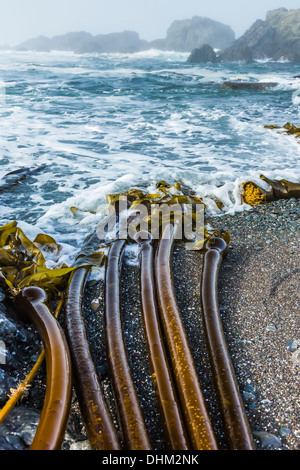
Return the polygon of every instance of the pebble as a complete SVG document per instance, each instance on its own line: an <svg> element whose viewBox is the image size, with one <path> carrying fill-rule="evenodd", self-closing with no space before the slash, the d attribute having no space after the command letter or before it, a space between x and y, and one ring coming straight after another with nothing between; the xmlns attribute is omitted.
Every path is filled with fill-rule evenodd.
<svg viewBox="0 0 300 470"><path fill-rule="evenodd" d="M282 426L281 428L280 426L279 433L281 437L285 437L291 433L291 430L288 428L284 426Z"/></svg>
<svg viewBox="0 0 300 470"><path fill-rule="evenodd" d="M280 438L271 433L265 432L253 432L254 437L258 440L260 444L263 449L268 448L278 448L282 447L282 443Z"/></svg>
<svg viewBox="0 0 300 470"><path fill-rule="evenodd" d="M92 311L96 312L99 309L100 305L99 301L96 299L95 299L91 302L91 306L90 304Z"/></svg>
<svg viewBox="0 0 300 470"><path fill-rule="evenodd" d="M272 325L268 325L266 328L267 331L276 331L277 330L276 326Z"/></svg>
<svg viewBox="0 0 300 470"><path fill-rule="evenodd" d="M255 387L250 384L246 384L244 388L245 393L246 392L253 393L255 392Z"/></svg>
<svg viewBox="0 0 300 470"><path fill-rule="evenodd" d="M298 348L298 342L296 341L292 341L287 343L287 347L290 352L295 352Z"/></svg>
<svg viewBox="0 0 300 470"><path fill-rule="evenodd" d="M244 391L243 393L243 397L246 403L251 403L255 401L256 397L253 393L248 392Z"/></svg>
<svg viewBox="0 0 300 470"><path fill-rule="evenodd" d="M91 450L91 448L90 444L88 440L84 440L86 441L79 441L72 444L71 443L70 450L73 451L80 451Z"/></svg>

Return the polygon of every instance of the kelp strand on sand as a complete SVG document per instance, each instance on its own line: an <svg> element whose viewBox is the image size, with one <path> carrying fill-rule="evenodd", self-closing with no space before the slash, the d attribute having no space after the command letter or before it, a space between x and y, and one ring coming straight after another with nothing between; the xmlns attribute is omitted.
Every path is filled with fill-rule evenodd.
<svg viewBox="0 0 300 470"><path fill-rule="evenodd" d="M96 367L93 361L87 337L83 316L83 301L85 284L89 269L87 266L79 269L72 274L67 291L66 302L65 322L66 322L67 337L71 353L75 379L75 387L80 407L86 427L91 447L94 450L118 450L121 448L111 415L106 404L102 387Z"/></svg>
<svg viewBox="0 0 300 470"><path fill-rule="evenodd" d="M169 234L161 238L155 259L155 271L158 302L162 323L174 374L177 388L181 403L185 424L192 448L196 450L216 450L218 446L211 421L208 414L191 352L183 325L179 308L177 302L172 279L171 266L171 255L175 239L175 231L179 228L170 224L165 229Z"/></svg>
<svg viewBox="0 0 300 470"><path fill-rule="evenodd" d="M0 426L6 417L12 410L19 401L22 400L23 396L27 393L30 386L35 377L43 363L45 359L45 348L43 347L41 352L35 364L29 373L24 379L17 387L16 389L11 389L11 394L8 401L5 405L0 411ZM65 299L61 299L58 304L54 315L57 320L59 316Z"/></svg>
<svg viewBox="0 0 300 470"><path fill-rule="evenodd" d="M31 450L59 450L62 445L68 421L71 403L72 393L72 371L71 360L67 343L63 331L58 323L45 304L47 297L42 289L35 287L26 287L17 296L15 300L15 308L23 320L33 322L42 337L45 350L47 371L46 372L47 381L46 386L46 394L39 424L37 429L31 446Z"/></svg>
<svg viewBox="0 0 300 470"><path fill-rule="evenodd" d="M121 314L120 283L120 275L122 255L126 240L117 240L111 246L106 267L105 296L105 314L106 336L108 359L112 381L124 437L127 450L150 450L151 446L146 426L134 383L125 344Z"/></svg>
<svg viewBox="0 0 300 470"><path fill-rule="evenodd" d="M165 433L165 438L170 449L177 450L189 450L189 445L184 423L183 422L181 408L178 399L175 386L164 345L163 336L161 329L156 298L154 274L154 250L151 235L148 233L146 237L141 232L137 236L137 241L140 245L140 277L141 307L146 336L147 344L153 379Z"/></svg>
<svg viewBox="0 0 300 470"><path fill-rule="evenodd" d="M288 181L284 179L280 180L272 180L261 174L260 178L264 181L270 186L270 190L266 190L254 182L249 181L242 184L241 188L242 196L243 201L248 204L254 206L263 203L280 199L299 198L300 196L300 183L295 183Z"/></svg>
<svg viewBox="0 0 300 470"><path fill-rule="evenodd" d="M208 349L218 393L222 409L227 434L230 447L233 450L254 450L255 446L236 379L234 369L230 358L223 331L223 328L218 305L217 290L218 275L221 263L228 246L226 242L223 238L217 237L208 242L206 246L207 250L205 254L202 278L201 294L203 322L207 340Z"/></svg>

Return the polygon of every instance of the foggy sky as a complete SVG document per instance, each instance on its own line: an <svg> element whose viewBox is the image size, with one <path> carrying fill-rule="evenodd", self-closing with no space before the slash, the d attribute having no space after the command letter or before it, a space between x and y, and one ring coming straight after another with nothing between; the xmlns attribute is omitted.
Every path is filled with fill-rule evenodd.
<svg viewBox="0 0 300 470"><path fill-rule="evenodd" d="M174 20L190 18L195 15L204 16L230 25L238 37L244 33L256 19L265 19L266 11L281 7L292 9L299 8L299 0L253 0L247 1L235 0L80 0L0 0L0 45L5 43L14 45L28 39L39 35L52 36L73 31L80 31L84 30L93 34L104 34L112 32L120 32L124 30L133 30L138 32L142 39L151 40L165 37L167 29Z"/></svg>

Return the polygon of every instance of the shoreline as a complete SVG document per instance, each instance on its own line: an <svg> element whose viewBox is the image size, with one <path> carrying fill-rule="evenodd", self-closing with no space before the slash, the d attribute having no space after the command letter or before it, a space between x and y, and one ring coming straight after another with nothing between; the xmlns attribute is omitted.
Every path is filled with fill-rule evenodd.
<svg viewBox="0 0 300 470"><path fill-rule="evenodd" d="M259 449L272 449L295 450L300 448L300 412L297 408L300 359L297 354L300 350L300 330L299 323L300 301L297 287L299 283L299 230L300 200L289 199L256 206L252 210L206 220L215 228L229 229L231 236L230 249L222 264L219 279L219 300L224 330L239 386L244 400L247 415ZM180 309L203 390L222 449L227 447L221 415L218 406L202 329L200 291L203 253L186 251L179 246L175 246L173 258L173 269L174 283ZM165 450L149 365L145 359L147 354L141 315L138 283L139 275L137 267L124 264L122 274L122 311L125 329L125 339L136 385L154 449ZM41 370L28 395L0 427L0 448L27 449L38 420L44 388L44 370ZM89 336L93 341L93 354L97 361L98 369L112 413L115 414L104 347L103 312L104 299L102 282L90 282L86 292L84 312ZM20 322L15 320L13 312L4 312L3 304L0 304L1 319L8 318L11 336L9 347L14 363L3 382L8 387L0 395L0 406L4 406L4 397L14 380L8 380L9 374L19 380L30 370L34 356L39 352L39 338L30 327L28 332ZM65 448L89 448L75 397ZM91 303L96 297L100 301L97 310L91 308Z"/></svg>

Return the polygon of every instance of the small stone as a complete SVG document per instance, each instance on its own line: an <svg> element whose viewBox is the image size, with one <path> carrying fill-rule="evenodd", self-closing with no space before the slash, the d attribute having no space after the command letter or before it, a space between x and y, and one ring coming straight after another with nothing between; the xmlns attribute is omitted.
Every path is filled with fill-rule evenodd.
<svg viewBox="0 0 300 470"><path fill-rule="evenodd" d="M276 331L277 330L276 326L272 325L268 325L266 328L267 331Z"/></svg>
<svg viewBox="0 0 300 470"><path fill-rule="evenodd" d="M253 393L255 392L255 387L250 384L246 384L244 388L245 393L246 392Z"/></svg>
<svg viewBox="0 0 300 470"><path fill-rule="evenodd" d="M220 306L220 313L226 313L228 311L228 307L226 306Z"/></svg>
<svg viewBox="0 0 300 470"><path fill-rule="evenodd" d="M287 347L290 352L295 352L298 348L298 342L296 341L291 341L287 343Z"/></svg>
<svg viewBox="0 0 300 470"><path fill-rule="evenodd" d="M262 432L258 431L260 432L253 432L254 437L260 442L262 448L277 448L282 447L282 443L280 438L271 433L267 432Z"/></svg>
<svg viewBox="0 0 300 470"><path fill-rule="evenodd" d="M255 401L256 398L254 394L249 392L244 391L243 394L244 401L247 403L251 403Z"/></svg>
<svg viewBox="0 0 300 470"><path fill-rule="evenodd" d="M285 437L292 432L291 431L289 428L288 428L284 426L282 426L281 428L280 426L279 433L281 437Z"/></svg>
<svg viewBox="0 0 300 470"><path fill-rule="evenodd" d="M94 299L91 303L90 305L92 310L93 311L95 312L99 309L100 305L99 301L96 299Z"/></svg>
<svg viewBox="0 0 300 470"><path fill-rule="evenodd" d="M71 443L70 450L72 451L91 450L90 444L88 440L84 440L86 441L79 441L72 444Z"/></svg>
<svg viewBox="0 0 300 470"><path fill-rule="evenodd" d="M267 244L271 244L272 242L272 240L268 239L268 241L267 239L265 243Z"/></svg>
<svg viewBox="0 0 300 470"><path fill-rule="evenodd" d="M255 250L259 251L264 249L260 246L256 246L258 247L255 247Z"/></svg>

